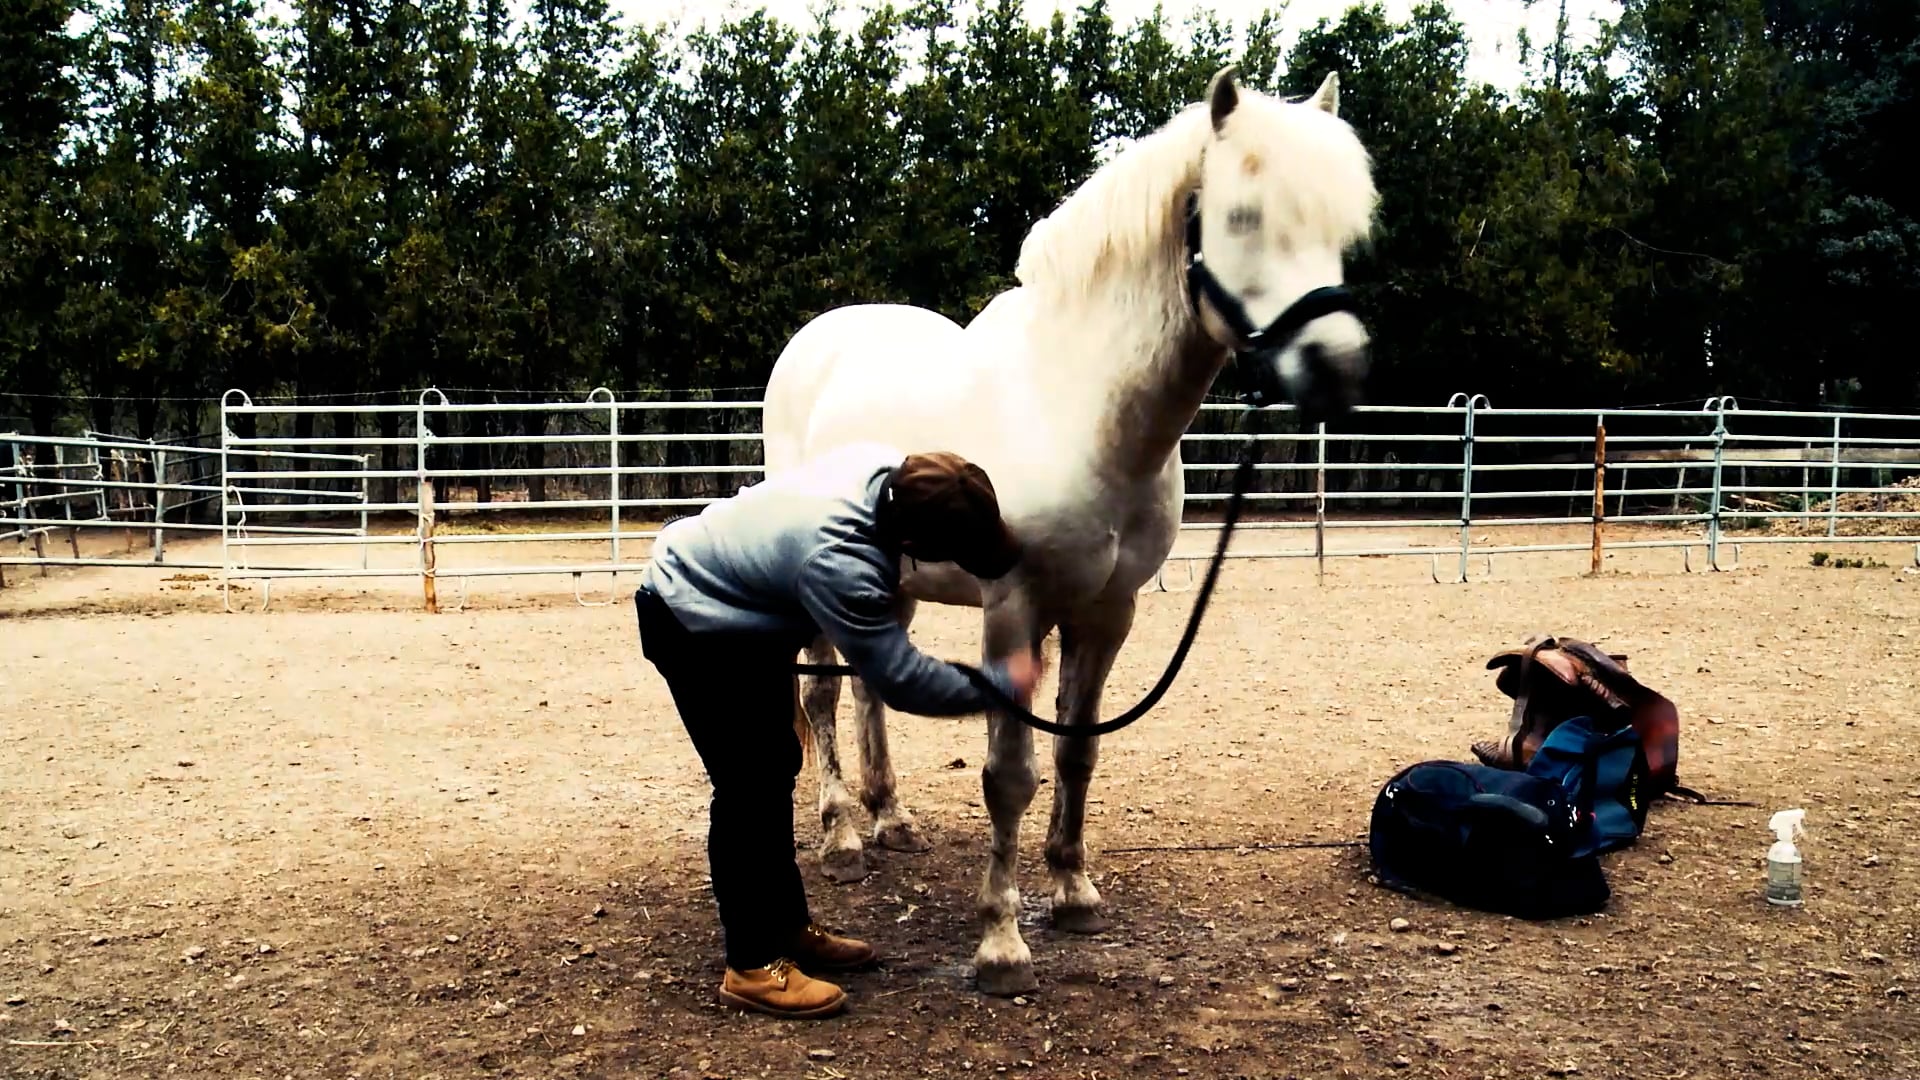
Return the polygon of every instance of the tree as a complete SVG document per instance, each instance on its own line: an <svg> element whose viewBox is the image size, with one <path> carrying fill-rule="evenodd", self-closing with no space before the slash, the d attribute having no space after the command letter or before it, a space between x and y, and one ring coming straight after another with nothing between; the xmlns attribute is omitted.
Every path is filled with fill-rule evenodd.
<svg viewBox="0 0 1920 1080"><path fill-rule="evenodd" d="M1811 116L1786 56L1768 39L1761 0L1628 0L1621 26L1620 46L1629 64L1615 130L1637 146L1644 194L1621 233L1646 262L1648 287L1617 307L1618 333L1625 349L1638 355L1642 373L1672 397L1692 397L1741 389L1780 397L1796 394L1794 346L1807 337L1794 296L1801 280L1793 250L1814 214L1809 191L1794 181L1793 145L1803 137Z"/></svg>
<svg viewBox="0 0 1920 1080"><path fill-rule="evenodd" d="M58 328L53 316L65 299L69 253L77 241L66 207L67 178L58 154L76 121L80 93L75 74L86 44L68 31L77 6L67 0L20 0L0 6L0 384L31 396L25 402L37 434L50 435L61 410L57 395L66 389L68 372L57 350Z"/></svg>
<svg viewBox="0 0 1920 1080"><path fill-rule="evenodd" d="M159 313L159 332L184 359L183 375L174 388L213 397L235 382L252 383L286 370L311 330L315 309L287 247L277 189L287 174L289 142L281 106L284 78L272 61L270 42L259 31L284 29L277 21L264 23L253 0L197 0L187 10L183 28L194 70L182 86L178 169L189 216L201 224L185 242L182 258L186 272L165 291Z"/></svg>
<svg viewBox="0 0 1920 1080"><path fill-rule="evenodd" d="M801 27L757 11L699 28L617 26L604 0L295 0L283 22L258 0L19 0L0 9L0 391L14 391L38 428L119 421L113 395L141 398L132 421L143 434L171 421L155 398L209 396L228 386L334 397L433 382L523 392L606 383L674 391L759 385L791 334L826 307L878 299L922 305L964 322L1008 285L1027 232L1120 145L1166 123L1230 60L1247 84L1299 97L1337 71L1343 113L1373 153L1382 200L1375 235L1347 266L1376 342L1374 400L1437 403L1459 389L1494 392L1502 404L1700 399L1712 393L1899 407L1920 404L1920 379L1893 317L1920 299L1920 197L1898 148L1920 120L1920 7L1821 0L1634 0L1584 48L1561 26L1524 85L1505 92L1468 80L1462 28L1440 1L1392 18L1375 2L1306 28L1284 53L1275 11L1236 24L1204 11L1175 26L1161 8L1120 27L1105 0L1035 18L1023 0L993 0L959 15L952 0L876 0L851 24L832 0ZM459 422L483 432L538 432L539 414L471 413ZM292 434L314 434L316 414L299 413Z"/></svg>
<svg viewBox="0 0 1920 1080"><path fill-rule="evenodd" d="M167 332L169 293L180 278L186 242L187 214L179 170L179 25L172 10L150 0L126 0L104 13L99 33L91 34L84 94L95 120L81 131L73 162L75 211L79 225L58 317L61 330L56 340L78 389L93 397L91 421L97 429L113 427L112 397L122 395L154 400L179 383L189 364L177 338ZM139 420L150 431L158 416L150 407Z"/></svg>
<svg viewBox="0 0 1920 1080"><path fill-rule="evenodd" d="M1886 313L1911 310L1920 297L1920 200L1900 146L1920 125L1920 7L1910 4L1848 4L1827 0L1770 3L1768 10L1773 40L1787 53L1810 98L1815 132L1796 147L1796 181L1817 193L1818 210L1796 254L1810 270L1798 305L1812 332L1806 335L1807 380L1818 380L1818 395L1837 403L1871 402L1878 408L1911 408L1920 402L1920 379L1898 321Z"/></svg>

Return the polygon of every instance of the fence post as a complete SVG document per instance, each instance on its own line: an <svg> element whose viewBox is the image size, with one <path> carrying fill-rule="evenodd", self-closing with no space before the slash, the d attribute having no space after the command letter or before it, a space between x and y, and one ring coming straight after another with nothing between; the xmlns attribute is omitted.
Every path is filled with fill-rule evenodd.
<svg viewBox="0 0 1920 1080"><path fill-rule="evenodd" d="M420 565L425 608L428 613L437 613L437 589L435 575L436 558L433 541L435 522L433 484L431 478L420 476L417 483L418 518L417 531L420 542Z"/></svg>
<svg viewBox="0 0 1920 1080"><path fill-rule="evenodd" d="M1596 414L1595 420L1592 529L1590 574L1600 574L1603 564L1603 528L1605 516L1606 431L1603 414Z"/></svg>
<svg viewBox="0 0 1920 1080"><path fill-rule="evenodd" d="M611 534L610 543L611 561L617 567L620 562L620 516L621 484L619 471L620 451L618 416L619 406L610 389L598 386L588 396L588 402L593 402L598 394L605 393L609 412L609 491Z"/></svg>
<svg viewBox="0 0 1920 1080"><path fill-rule="evenodd" d="M34 548L36 560L41 560L39 567L39 577L49 577L50 570L45 564L45 528L29 525ZM31 466L38 463L38 453L28 456L22 475L31 479L33 474ZM37 512L30 509L32 503L24 503L21 513L21 518L31 520L37 518ZM27 490L31 492L37 489L34 485L28 485ZM16 463L20 460L17 448L16 450Z"/></svg>
<svg viewBox="0 0 1920 1080"><path fill-rule="evenodd" d="M1463 455L1460 551L1459 560L1459 580L1463 584L1467 579L1472 523L1472 474L1476 409L1484 402L1490 408L1490 401L1482 394L1469 395L1457 393L1449 399L1449 407L1453 407L1464 398L1465 410L1463 430Z"/></svg>
<svg viewBox="0 0 1920 1080"><path fill-rule="evenodd" d="M1315 555L1317 563L1317 581L1324 583L1326 507L1326 424L1324 420L1317 423L1316 458L1315 519Z"/></svg>
<svg viewBox="0 0 1920 1080"><path fill-rule="evenodd" d="M15 498L20 504L19 517L24 518L30 516L26 511L27 506L26 499L31 486L25 482L27 475L22 458L21 443L13 441L9 443L14 474L18 478L15 483Z"/></svg>
<svg viewBox="0 0 1920 1080"><path fill-rule="evenodd" d="M1723 458L1727 432L1725 416L1728 399L1715 398L1709 400L1708 406L1716 411L1712 475L1708 544L1709 568L1719 570L1718 550L1720 541L1723 494Z"/></svg>
<svg viewBox="0 0 1920 1080"><path fill-rule="evenodd" d="M98 445L87 446L87 462L92 471L92 479L103 482L111 477L101 465ZM98 520L111 520L108 489L103 485L97 489L95 502Z"/></svg>
<svg viewBox="0 0 1920 1080"><path fill-rule="evenodd" d="M156 450L152 454L153 470L155 479L154 502L153 561L157 563L164 563L164 529L166 456L164 451Z"/></svg>
<svg viewBox="0 0 1920 1080"><path fill-rule="evenodd" d="M1837 535L1838 498L1840 486L1841 448L1842 442L1842 417L1836 413L1834 418L1831 462L1830 495L1827 536L1831 538Z"/></svg>
<svg viewBox="0 0 1920 1080"><path fill-rule="evenodd" d="M1811 512L1811 470L1809 465L1803 465L1802 472L1802 500L1797 509L1803 522L1809 519ZM1811 441L1806 441L1802 461L1810 461L1813 447Z"/></svg>
<svg viewBox="0 0 1920 1080"><path fill-rule="evenodd" d="M221 584L224 608L230 612L230 572L232 564L230 550L232 488L229 479L232 437L229 408L235 394L250 404L250 399L242 390L230 389L221 397L219 419L220 436L219 467L221 548L222 559Z"/></svg>
<svg viewBox="0 0 1920 1080"><path fill-rule="evenodd" d="M438 395L443 406L447 401L446 396L435 388L428 388L419 395L416 408L416 474L418 563L427 613L438 613L435 574L436 557L433 542L434 520L434 485L429 475L428 460L430 437L426 408L428 394Z"/></svg>
<svg viewBox="0 0 1920 1080"><path fill-rule="evenodd" d="M81 556L78 541L78 529L74 524L73 495L66 481L68 475L65 448L59 445L53 446L55 465L53 475L59 486L62 515L68 522L69 543L73 559L78 560Z"/></svg>
<svg viewBox="0 0 1920 1080"><path fill-rule="evenodd" d="M10 441L7 444L12 452L12 458L15 464L16 476L18 463L18 444ZM10 516L21 519L26 517L24 501L19 508L11 511ZM0 589L4 589L7 585L5 577L5 565L0 563ZM22 498L18 493L22 485L16 483L14 486L16 490L16 498ZM14 529L24 529L24 526L13 526ZM16 531L16 546L18 542L18 535Z"/></svg>
<svg viewBox="0 0 1920 1080"><path fill-rule="evenodd" d="M123 529L123 539L126 552L131 553L134 547L133 531L130 527L137 508L138 492L133 488L129 487L120 489L123 501L122 512L128 516L122 520L127 527ZM120 481L127 483L138 484L137 458L130 452L115 451L119 463Z"/></svg>
<svg viewBox="0 0 1920 1080"><path fill-rule="evenodd" d="M369 512L366 507L370 501L370 481L366 474L374 455L364 453L358 457L362 472L360 483L362 499L362 508L360 512L359 534L363 541L360 547L361 559L361 569L366 569L370 567L369 546L365 541L369 530ZM376 434L380 430L376 426Z"/></svg>

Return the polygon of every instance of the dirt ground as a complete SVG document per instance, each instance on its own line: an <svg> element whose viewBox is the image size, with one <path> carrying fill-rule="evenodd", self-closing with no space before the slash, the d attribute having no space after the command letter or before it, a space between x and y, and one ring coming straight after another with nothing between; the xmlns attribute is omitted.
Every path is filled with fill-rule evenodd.
<svg viewBox="0 0 1920 1080"><path fill-rule="evenodd" d="M1090 861L1114 927L1090 938L1050 930L1041 850L1049 787L1028 812L1019 859L1040 990L1020 1000L989 999L972 990L973 900L988 845L979 789L981 721L898 717L892 733L903 795L937 846L921 856L869 850L870 878L838 887L818 875L811 774L796 797L803 868L818 918L875 941L883 964L849 979L851 1012L819 1025L737 1015L714 1003L719 938L704 880L705 782L658 679L637 652L627 577L606 608L576 605L570 578L473 578L465 610L425 615L415 579L277 583L266 613L222 614L217 584L188 569L8 570L0 621L0 1077L874 1077L987 1074L1093 1077L1920 1077L1920 583L1906 548L1823 548L1886 564L1813 567L1806 547L1748 545L1732 573L1685 574L1678 551L1620 551L1592 578L1583 552L1476 560L1469 585L1434 585L1426 558L1331 560L1320 584L1309 560L1233 562L1185 671L1155 713L1103 743L1090 809ZM1262 843L1361 840L1378 785L1413 760L1468 757L1468 743L1503 730L1507 707L1483 661L1536 629L1601 641L1682 708L1682 782L1749 807L1660 805L1638 845L1605 859L1613 898L1601 916L1536 924L1420 901L1371 886L1363 848L1264 849ZM1157 677L1181 631L1192 595L1150 591L1109 687L1108 714L1132 703ZM1808 808L1808 904L1782 911L1762 902L1767 815L1790 805ZM939 655L973 656L968 612L928 610L914 636ZM218 561L218 540L169 543L173 559ZM596 550L531 544L538 560L603 558ZM465 546L460 566L528 555Z"/></svg>

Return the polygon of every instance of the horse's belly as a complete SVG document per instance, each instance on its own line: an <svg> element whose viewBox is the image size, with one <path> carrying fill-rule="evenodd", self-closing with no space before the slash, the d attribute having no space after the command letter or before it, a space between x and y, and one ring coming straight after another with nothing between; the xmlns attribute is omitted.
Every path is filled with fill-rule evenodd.
<svg viewBox="0 0 1920 1080"><path fill-rule="evenodd" d="M977 608L983 606L983 594L979 581L950 563L919 563L903 557L900 578L902 592L916 600L926 603Z"/></svg>
<svg viewBox="0 0 1920 1080"><path fill-rule="evenodd" d="M971 436L978 428L980 406L975 405L971 417L962 412L976 395L965 379L950 372L928 371L918 377L876 366L865 373L841 373L821 397L807 427L807 454L817 454L851 441L879 441L908 453L948 450L979 461L979 442Z"/></svg>

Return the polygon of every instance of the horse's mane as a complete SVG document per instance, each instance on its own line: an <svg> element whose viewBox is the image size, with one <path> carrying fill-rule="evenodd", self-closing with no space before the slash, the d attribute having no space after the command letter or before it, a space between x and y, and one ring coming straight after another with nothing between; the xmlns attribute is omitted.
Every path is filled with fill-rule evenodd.
<svg viewBox="0 0 1920 1080"><path fill-rule="evenodd" d="M1205 102L1183 108L1165 125L1140 139L1095 172L1046 217L1035 223L1024 240L1015 272L1022 284L1062 302L1085 294L1110 273L1164 261L1170 273L1182 238L1184 196L1198 183L1201 156L1213 132ZM1250 143L1263 150L1314 162L1314 168L1288 171L1288 192L1296 218L1304 227L1323 232L1337 244L1368 232L1377 202L1369 158L1344 123L1317 109L1302 109L1242 90L1240 110L1258 117L1262 125Z"/></svg>
<svg viewBox="0 0 1920 1080"><path fill-rule="evenodd" d="M1079 291L1094 282L1114 263L1140 263L1154 256L1173 228L1184 191L1196 183L1201 152L1212 132L1204 103L1183 108L1164 126L1141 138L1098 169L1047 216L1034 223L1023 243L1015 273L1023 285L1045 291L1066 290Z"/></svg>

